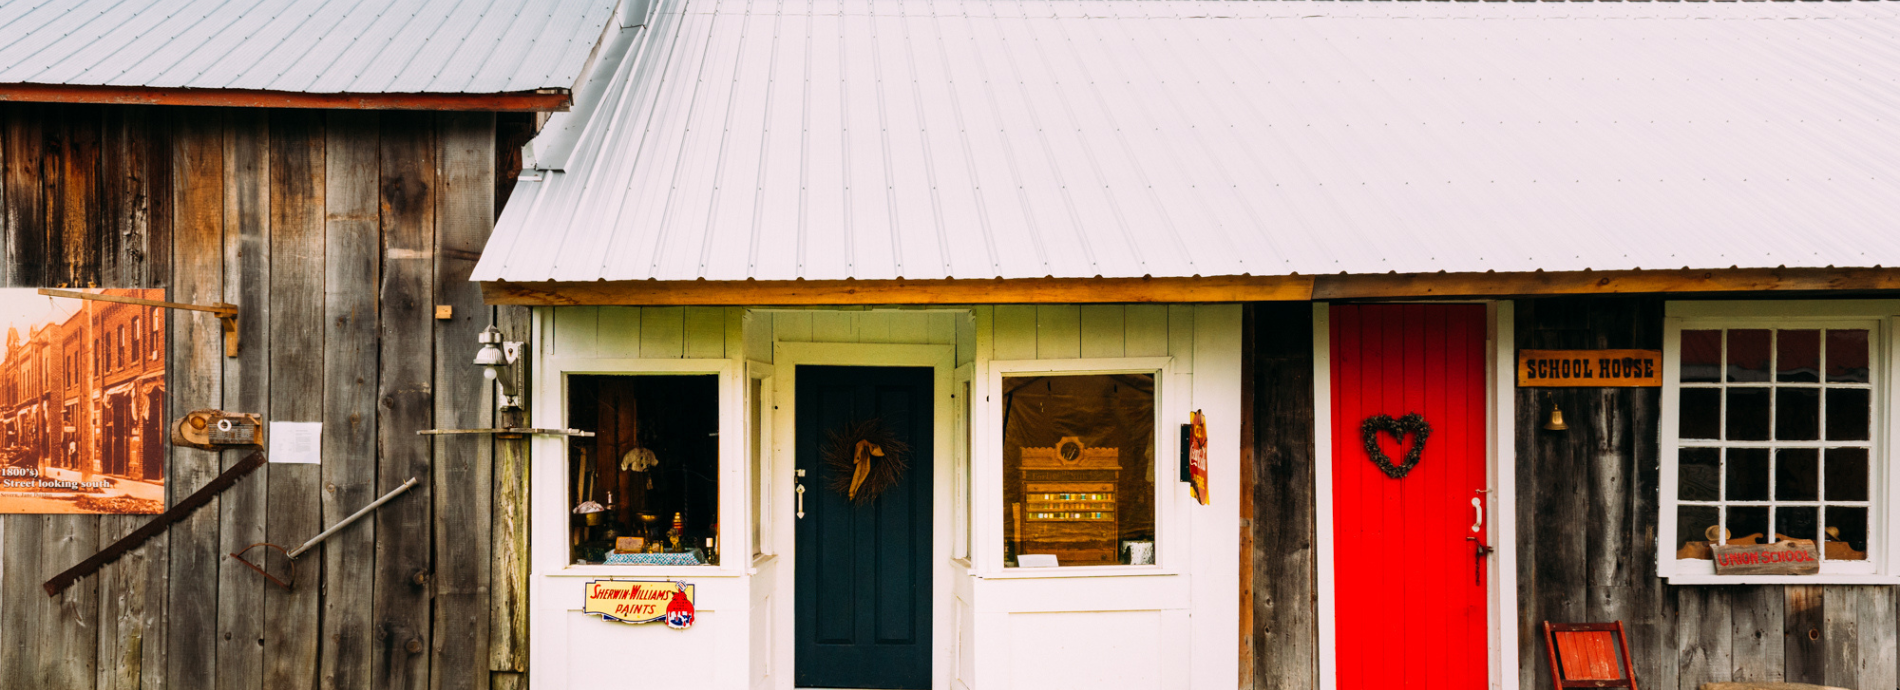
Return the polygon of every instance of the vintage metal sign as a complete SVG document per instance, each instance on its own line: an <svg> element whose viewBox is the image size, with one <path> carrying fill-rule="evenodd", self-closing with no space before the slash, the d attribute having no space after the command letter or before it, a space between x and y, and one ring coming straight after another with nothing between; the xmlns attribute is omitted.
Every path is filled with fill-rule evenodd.
<svg viewBox="0 0 1900 690"><path fill-rule="evenodd" d="M1787 540L1772 544L1756 545L1712 545L1716 575L1818 575L1820 560L1818 548L1814 542L1806 540Z"/></svg>
<svg viewBox="0 0 1900 690"><path fill-rule="evenodd" d="M604 620L628 623L649 623L667 619L670 612L679 612L683 603L686 625L690 625L693 609L695 585L671 581L597 580L586 583L583 613L601 616ZM669 621L671 627L685 627Z"/></svg>
<svg viewBox="0 0 1900 690"><path fill-rule="evenodd" d="M1208 480L1208 441L1205 418L1201 411L1197 410L1191 413L1191 420L1188 451L1191 487L1192 496L1202 505L1209 505L1210 499Z"/></svg>
<svg viewBox="0 0 1900 690"><path fill-rule="evenodd" d="M1523 350L1518 353L1517 383L1521 387L1661 387L1661 352L1656 350Z"/></svg>

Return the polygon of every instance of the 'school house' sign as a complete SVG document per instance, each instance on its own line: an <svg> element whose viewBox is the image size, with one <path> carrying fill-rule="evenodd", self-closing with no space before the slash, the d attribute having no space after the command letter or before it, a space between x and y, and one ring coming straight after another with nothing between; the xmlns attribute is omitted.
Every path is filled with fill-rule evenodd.
<svg viewBox="0 0 1900 690"><path fill-rule="evenodd" d="M1517 383L1521 387L1661 387L1661 352L1653 350L1522 350L1519 354L1517 369Z"/></svg>

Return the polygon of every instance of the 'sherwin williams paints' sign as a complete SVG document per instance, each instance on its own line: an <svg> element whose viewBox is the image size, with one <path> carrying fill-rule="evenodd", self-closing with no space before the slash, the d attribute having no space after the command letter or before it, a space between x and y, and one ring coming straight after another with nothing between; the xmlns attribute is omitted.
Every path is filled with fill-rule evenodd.
<svg viewBox="0 0 1900 690"><path fill-rule="evenodd" d="M1523 350L1518 354L1517 381L1520 387L1659 387L1661 383L1661 352L1653 350Z"/></svg>

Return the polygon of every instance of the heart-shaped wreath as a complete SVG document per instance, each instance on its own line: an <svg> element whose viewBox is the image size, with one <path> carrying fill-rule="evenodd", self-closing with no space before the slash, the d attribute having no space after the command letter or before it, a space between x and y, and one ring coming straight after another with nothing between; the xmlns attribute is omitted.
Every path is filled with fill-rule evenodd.
<svg viewBox="0 0 1900 690"><path fill-rule="evenodd" d="M1430 425L1417 413L1409 413L1396 420L1383 413L1366 419L1362 424L1361 430L1363 443L1370 458L1386 475L1394 479L1403 479L1419 462L1424 448L1431 431ZM1410 433L1414 438L1413 444L1405 453L1403 463L1395 466L1379 447L1378 435L1381 430L1391 435L1395 442L1403 446L1405 434Z"/></svg>

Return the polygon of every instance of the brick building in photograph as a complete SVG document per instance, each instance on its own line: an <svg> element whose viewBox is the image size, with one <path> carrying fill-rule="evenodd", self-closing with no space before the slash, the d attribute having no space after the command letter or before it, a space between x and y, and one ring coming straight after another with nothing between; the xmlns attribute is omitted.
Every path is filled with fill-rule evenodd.
<svg viewBox="0 0 1900 690"><path fill-rule="evenodd" d="M18 327L8 328L5 357L0 362L0 439L8 464L60 468L127 479L159 482L163 480L165 377L163 309L88 300L69 314L21 333ZM108 290L113 294L138 294L143 290Z"/></svg>

